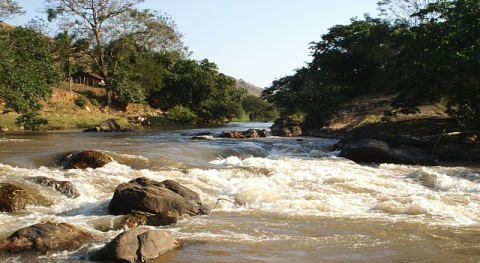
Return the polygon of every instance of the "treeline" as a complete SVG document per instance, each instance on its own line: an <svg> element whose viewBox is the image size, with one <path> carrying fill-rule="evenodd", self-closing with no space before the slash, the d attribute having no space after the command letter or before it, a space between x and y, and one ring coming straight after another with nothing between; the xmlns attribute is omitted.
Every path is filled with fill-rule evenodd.
<svg viewBox="0 0 480 263"><path fill-rule="evenodd" d="M46 33L41 21L32 21L26 28L18 27L0 26L0 96L13 111L20 113L17 124L27 129L36 129L47 121L39 116L41 106L39 101L48 98L51 93L51 87L63 80L69 80L77 72L93 72L101 76L107 96L103 102L105 106L123 109L130 103L147 103L152 107L161 109L168 112L168 118L179 122L190 123L213 122L217 123L226 122L244 116L243 120L273 120L278 114L271 104L259 98L248 96L246 89L239 87L235 79L220 72L215 64L206 59L198 61L189 58L188 50L181 41L182 37L171 18L159 12L147 9L141 10L134 7L144 1L122 0L83 1L79 0L45 0L48 19L60 28L70 28L52 38L47 38L41 32ZM15 1L7 1L4 5L0 5L0 20L23 12Z"/></svg>
<svg viewBox="0 0 480 263"><path fill-rule="evenodd" d="M352 19L348 25L335 25L317 42L311 44L312 61L292 75L284 77L273 82L272 86L265 90L262 96L279 107L283 114L300 114L305 116L305 126L312 128L320 128L324 121L337 107L341 103L362 95L377 93L388 93L397 95L388 114L416 112L417 106L428 103L438 103L452 116L465 127L480 128L480 0L448 0L426 1L404 0L392 1L384 0L379 3L382 10L388 17L374 18L367 16L363 19ZM406 16L400 16L394 9L402 5L416 7Z"/></svg>

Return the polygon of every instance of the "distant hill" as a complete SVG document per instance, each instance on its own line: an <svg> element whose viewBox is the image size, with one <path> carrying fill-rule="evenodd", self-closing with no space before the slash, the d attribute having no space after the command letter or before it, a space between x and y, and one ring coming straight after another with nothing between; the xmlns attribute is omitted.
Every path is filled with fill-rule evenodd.
<svg viewBox="0 0 480 263"><path fill-rule="evenodd" d="M263 90L263 89L245 81L246 80L241 79L237 79L237 82L238 86L243 87L247 89L249 95L251 95L255 96L260 97Z"/></svg>

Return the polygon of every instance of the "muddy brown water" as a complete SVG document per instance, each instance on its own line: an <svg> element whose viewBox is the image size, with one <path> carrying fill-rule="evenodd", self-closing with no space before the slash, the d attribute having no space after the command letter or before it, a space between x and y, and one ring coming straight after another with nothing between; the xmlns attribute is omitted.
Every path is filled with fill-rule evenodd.
<svg viewBox="0 0 480 263"><path fill-rule="evenodd" d="M431 167L384 164L380 165L359 165L338 156L329 150L335 139L305 138L301 142L293 138L269 138L242 140L220 139L197 141L189 139L194 135L206 131L216 134L224 130L244 130L250 127L259 128L269 127L269 123L234 123L227 127L203 129L162 131L149 130L130 133L114 133L106 134L71 132L7 135L0 139L0 182L11 182L28 189L34 202L30 203L25 211L11 214L0 212L0 236L5 237L22 227L47 220L70 223L94 233L95 241L84 245L80 250L46 254L0 255L1 262L89 262L89 256L120 232L112 229L118 217L109 215L106 209L117 185L140 176L156 180L173 179L199 193L203 201L212 208L211 215L183 218L175 225L163 228L185 242L184 248L162 256L156 262L414 262L480 262L480 170L469 167ZM70 150L101 150L117 160L101 168L82 170L62 170L54 164L58 156ZM53 191L34 184L30 178L44 176L71 181L82 194L77 199L69 199Z"/></svg>

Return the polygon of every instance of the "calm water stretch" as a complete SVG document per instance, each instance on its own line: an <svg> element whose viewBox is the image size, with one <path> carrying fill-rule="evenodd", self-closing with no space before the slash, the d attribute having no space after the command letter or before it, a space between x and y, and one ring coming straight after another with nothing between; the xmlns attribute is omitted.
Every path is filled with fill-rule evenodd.
<svg viewBox="0 0 480 263"><path fill-rule="evenodd" d="M328 151L335 140L318 138L269 138L242 140L230 139L215 139L207 141L194 141L189 138L200 132L211 131L215 134L225 130L245 130L251 127L258 128L269 127L270 123L235 123L223 128L174 131L142 131L131 133L53 133L29 135L11 135L0 138L0 182L12 182L26 189L35 196L36 203L28 205L26 211L12 214L0 213L0 237L6 237L19 228L43 221L67 222L88 230L96 236L98 242L87 244L78 251L44 255L0 256L0 262L88 262L89 253L98 249L121 231L111 229L116 217L107 214L107 206L117 185L141 176L156 180L173 179L199 193L203 201L212 208L211 215L183 218L177 224L164 228L186 242L182 249L166 255L161 262L409 262L480 262L480 169L464 167L430 167L384 164L377 166L359 165ZM99 150L112 156L116 161L98 169L76 170L61 170L53 164L58 155L72 150ZM69 199L53 191L34 184L28 178L44 176L71 181L82 194L77 199Z"/></svg>

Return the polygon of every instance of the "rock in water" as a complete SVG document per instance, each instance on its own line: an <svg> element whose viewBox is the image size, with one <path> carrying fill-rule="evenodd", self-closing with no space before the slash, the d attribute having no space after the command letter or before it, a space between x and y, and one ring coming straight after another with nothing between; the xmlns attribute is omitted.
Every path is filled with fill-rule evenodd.
<svg viewBox="0 0 480 263"><path fill-rule="evenodd" d="M27 203L28 199L25 190L14 185L9 183L0 183L0 212L15 212L24 209Z"/></svg>
<svg viewBox="0 0 480 263"><path fill-rule="evenodd" d="M181 242L173 238L171 235L164 231L158 230L153 230L146 228L133 228L125 231L117 236L109 243L97 252L94 257L102 261L109 260L117 262L145 262L159 257L164 254L181 246Z"/></svg>
<svg viewBox="0 0 480 263"><path fill-rule="evenodd" d="M85 243L85 242L93 240L93 236L90 234L71 225L63 223L58 223L46 222L33 225L19 230L12 234L10 237L0 240L0 251L9 253L38 252L44 254L51 251L73 250L77 249Z"/></svg>
<svg viewBox="0 0 480 263"><path fill-rule="evenodd" d="M59 181L51 178L40 176L42 177L37 177L33 179L35 183L52 188L64 195L70 198L75 198L79 196L80 196L80 194L73 184L71 182L67 181Z"/></svg>
<svg viewBox="0 0 480 263"><path fill-rule="evenodd" d="M57 163L65 169L79 169L94 168L98 168L103 166L108 163L113 161L113 158L103 153L97 151L93 151L87 150L89 151L84 151L69 153L62 157Z"/></svg>
<svg viewBox="0 0 480 263"><path fill-rule="evenodd" d="M136 211L135 213L124 216L121 228L126 229L137 227L142 225L157 226L163 226L170 225L176 223L179 217L179 214L175 212L169 212L171 211L156 213L158 214L153 214L144 212L140 212Z"/></svg>
<svg viewBox="0 0 480 263"><path fill-rule="evenodd" d="M390 147L384 142L379 140L371 139L362 139L346 145L345 145L342 150L340 154L341 157L345 157L358 163L391 163L394 161Z"/></svg>
<svg viewBox="0 0 480 263"><path fill-rule="evenodd" d="M145 212L155 214L169 212L176 212L180 215L194 215L205 214L209 212L207 208L202 204L198 194L183 186L173 181L168 180L161 182L141 177L117 186L108 208L110 213L115 215L126 214L137 211Z"/></svg>
<svg viewBox="0 0 480 263"><path fill-rule="evenodd" d="M301 136L302 134L302 129L299 121L296 121L289 117L282 117L274 121L274 123L271 128L271 132L273 136L289 137L294 136Z"/></svg>
<svg viewBox="0 0 480 263"><path fill-rule="evenodd" d="M113 119L109 119L105 121L104 121L96 126L86 129L85 132L89 132L93 131L100 132L107 132L122 131L122 129L117 120Z"/></svg>

